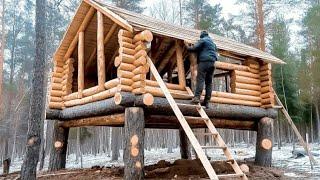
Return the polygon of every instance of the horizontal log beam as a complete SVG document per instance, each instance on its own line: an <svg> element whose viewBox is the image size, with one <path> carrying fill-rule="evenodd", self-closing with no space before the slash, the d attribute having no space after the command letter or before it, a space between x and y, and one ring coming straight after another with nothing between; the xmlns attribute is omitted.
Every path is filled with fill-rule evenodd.
<svg viewBox="0 0 320 180"><path fill-rule="evenodd" d="M101 116L113 114L120 113L124 112L124 108L126 105L122 106L116 105L113 98L111 98L104 100L95 102L83 105L67 108L60 110L55 110L49 109L46 114L48 119L65 121L68 120L84 118L97 116ZM265 109L258 107L252 107L236 105L217 104L215 103L211 105L210 109L206 109L208 116L212 118L232 119L243 120L256 120L260 119L264 117L277 118L277 109ZM169 104L165 98L154 97L154 101L153 105L149 106L145 106L141 98L136 98L141 101L137 101L133 104L138 107L144 107L146 114L159 115L165 115L169 116L174 114ZM199 115L197 111L194 107L180 107L181 111L186 115L191 116L197 116ZM191 100L175 100L180 103L189 104Z"/></svg>

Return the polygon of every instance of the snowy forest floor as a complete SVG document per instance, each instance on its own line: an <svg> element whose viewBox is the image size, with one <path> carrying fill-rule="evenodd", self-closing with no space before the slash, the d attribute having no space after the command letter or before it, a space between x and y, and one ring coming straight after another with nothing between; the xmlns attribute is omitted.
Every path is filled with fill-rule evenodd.
<svg viewBox="0 0 320 180"><path fill-rule="evenodd" d="M320 156L316 156L315 159L319 162L311 171L308 157L296 157L291 153L292 149L292 146L283 146L280 150L275 146L273 150L273 168L265 168L254 166L252 163L255 153L255 147L253 146L247 147L247 145L242 144L235 147L231 147L235 157L239 162L241 164L245 162L251 168L247 176L251 179L320 179ZM108 154L104 154L90 155L92 154L83 155L83 168L89 168L80 170L82 165L76 162L76 158L74 154L68 156L67 163L67 169L54 174L61 174L58 176L53 176L45 172L48 166L48 158L46 158L44 171L39 173L40 179L92 179L120 178L123 173L123 168L122 154L120 155L120 159L117 161L112 161ZM173 149L173 153L167 153L167 149L156 149L158 150L145 151L146 177L151 178L160 178L169 179L174 178L183 179L187 178L197 179L205 177L206 175L204 170L197 160L190 161L182 160L178 160L180 157L179 149ZM232 173L228 167L223 162L216 162L212 164L218 173ZM223 160L224 157L221 151L217 150L207 150L208 154L212 161L216 161ZM22 159L15 159L10 170L12 172L19 171L22 163ZM17 172L6 177L0 175L0 180L5 179L13 179L17 176ZM312 150L317 155L320 151L320 144L314 144ZM297 150L302 151L302 147L297 147ZM1 168L0 174L3 172Z"/></svg>

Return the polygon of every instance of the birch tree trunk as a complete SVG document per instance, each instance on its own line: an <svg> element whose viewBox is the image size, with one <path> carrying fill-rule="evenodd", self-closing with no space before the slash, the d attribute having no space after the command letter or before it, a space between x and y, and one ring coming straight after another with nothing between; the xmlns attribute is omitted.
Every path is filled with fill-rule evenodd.
<svg viewBox="0 0 320 180"><path fill-rule="evenodd" d="M44 87L45 80L47 79L45 76L45 31L46 15L45 11L46 5L46 0L36 0L36 22L35 26L36 36L36 51L35 56L33 77L32 84L31 106L30 111L29 124L27 136L26 153L24 161L21 170L21 180L31 180L36 179L36 169L39 158L39 154L41 142L41 133L45 112L45 94L46 89Z"/></svg>

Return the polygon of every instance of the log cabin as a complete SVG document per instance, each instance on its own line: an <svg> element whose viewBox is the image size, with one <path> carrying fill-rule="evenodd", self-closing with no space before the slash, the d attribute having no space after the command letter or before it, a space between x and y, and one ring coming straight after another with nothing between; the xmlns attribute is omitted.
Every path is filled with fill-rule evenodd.
<svg viewBox="0 0 320 180"><path fill-rule="evenodd" d="M277 118L271 70L272 64L285 64L282 60L255 48L215 34L210 34L218 48L219 58L215 64L214 85L210 109L205 109L188 105L193 95L192 91L195 87L197 71L197 55L187 51L183 41L195 42L199 39L200 31L167 23L144 15L135 13L93 0L83 0L80 5L53 57L54 68L51 77L51 82L46 119L55 121L53 146L54 150L51 156L49 170L57 170L65 168L67 143L69 128L88 126L109 126L125 128L125 148L124 152L125 170L125 179L134 179L143 177L144 128L180 129L181 141L188 139L196 151L211 179L230 177L246 178L237 164L232 158L229 150L215 128L224 128L257 131L256 164L270 167L272 158L273 119ZM203 154L196 137L191 130L196 128L209 128L211 135L216 139L235 171L235 175L216 175L213 169L208 166L208 161L204 160ZM184 157L188 148L182 145L182 157Z"/></svg>

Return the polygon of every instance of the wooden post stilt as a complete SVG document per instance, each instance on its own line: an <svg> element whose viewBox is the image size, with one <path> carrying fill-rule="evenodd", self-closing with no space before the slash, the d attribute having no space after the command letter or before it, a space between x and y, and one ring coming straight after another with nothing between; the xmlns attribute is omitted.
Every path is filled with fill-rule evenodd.
<svg viewBox="0 0 320 180"><path fill-rule="evenodd" d="M145 125L144 116L144 112L143 108L135 107L129 107L131 108L126 108L125 113L125 123L124 127L125 131L125 147L123 156L125 168L124 166L124 180L139 179L144 179L144 133L145 135L144 129Z"/></svg>
<svg viewBox="0 0 320 180"><path fill-rule="evenodd" d="M58 121L56 121L54 126L53 137L53 148L51 152L49 164L48 171L56 171L62 169L64 169L66 164L66 157L68 140L69 128L64 128L60 127Z"/></svg>
<svg viewBox="0 0 320 180"><path fill-rule="evenodd" d="M255 163L260 166L271 167L272 163L272 157L273 137L273 119L266 117L264 118L263 118L258 122L257 135L256 152L255 159Z"/></svg>
<svg viewBox="0 0 320 180"><path fill-rule="evenodd" d="M179 84L180 86L185 87L186 85L185 71L184 66L183 54L181 46L179 45L179 41L176 41L175 48L176 46L176 54L177 60L178 74Z"/></svg>
<svg viewBox="0 0 320 180"><path fill-rule="evenodd" d="M80 32L79 34L78 51L78 98L82 98L83 97L84 83L84 45L84 32Z"/></svg>
<svg viewBox="0 0 320 180"><path fill-rule="evenodd" d="M98 23L97 28L97 53L98 77L98 84L99 88L101 91L105 89L104 86L106 80L105 69L105 63L104 44L104 29L103 14L99 11L97 11L97 19Z"/></svg>
<svg viewBox="0 0 320 180"><path fill-rule="evenodd" d="M198 66L197 63L197 57L195 53L190 53L189 60L190 58L190 62L191 78L191 88L194 92L196 87L197 71Z"/></svg>
<svg viewBox="0 0 320 180"><path fill-rule="evenodd" d="M183 129L179 129L180 146L180 148L181 159L191 159L191 154L189 146L188 138L185 133Z"/></svg>

